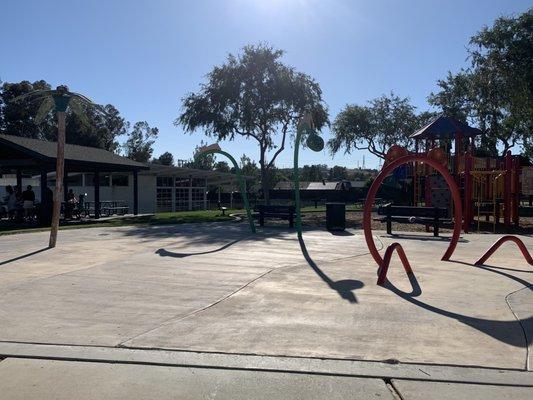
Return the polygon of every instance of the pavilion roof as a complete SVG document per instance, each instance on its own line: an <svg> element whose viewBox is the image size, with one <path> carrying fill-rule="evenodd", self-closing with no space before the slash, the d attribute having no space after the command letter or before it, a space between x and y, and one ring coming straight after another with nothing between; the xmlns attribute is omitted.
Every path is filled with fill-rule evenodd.
<svg viewBox="0 0 533 400"><path fill-rule="evenodd" d="M470 126L452 117L439 116L423 127L411 135L410 138L419 139L453 139L456 133L460 133L465 137L474 137L483 134L481 130Z"/></svg>
<svg viewBox="0 0 533 400"><path fill-rule="evenodd" d="M111 171L116 170L138 170L149 169L146 165L121 156L109 151L99 148L69 144L65 144L65 163L72 167L95 169L99 169ZM21 167L26 167L38 164L51 164L55 163L57 152L57 142L53 142L18 136L0 134L0 147L8 150L10 155L16 153L18 158L25 156L22 160L17 160ZM8 164L14 156L7 157L7 153L3 152L0 156L0 166ZM27 160L33 162L23 166L23 160Z"/></svg>

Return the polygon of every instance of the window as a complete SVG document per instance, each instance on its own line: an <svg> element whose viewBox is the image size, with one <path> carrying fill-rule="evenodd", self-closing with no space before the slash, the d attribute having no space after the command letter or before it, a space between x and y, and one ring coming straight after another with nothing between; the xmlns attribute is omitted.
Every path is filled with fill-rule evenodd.
<svg viewBox="0 0 533 400"><path fill-rule="evenodd" d="M189 189L187 188L176 188L175 195L175 199L176 211L190 210L189 209Z"/></svg>
<svg viewBox="0 0 533 400"><path fill-rule="evenodd" d="M113 174L112 177L112 186L125 186L123 187L129 186L129 175L125 174Z"/></svg>
<svg viewBox="0 0 533 400"><path fill-rule="evenodd" d="M205 206L204 204L204 200L205 192L204 188L192 188L191 191L192 191L191 196L192 194L192 209L195 210L203 210Z"/></svg>
<svg viewBox="0 0 533 400"><path fill-rule="evenodd" d="M192 181L192 185L190 186L197 187L205 187L206 181L204 178L194 178Z"/></svg>
<svg viewBox="0 0 533 400"><path fill-rule="evenodd" d="M81 173L71 173L73 174L68 174L67 180L67 184L69 187L76 186L83 186L83 182L82 175Z"/></svg>
<svg viewBox="0 0 533 400"><path fill-rule="evenodd" d="M100 173L100 186L109 186L110 178L110 174L108 173ZM89 173L85 174L85 185L88 186L94 186L94 173Z"/></svg>
<svg viewBox="0 0 533 400"><path fill-rule="evenodd" d="M178 187L189 187L190 185L190 179L187 177L176 177L175 180L175 186Z"/></svg>
<svg viewBox="0 0 533 400"><path fill-rule="evenodd" d="M158 176L157 179L157 186L160 187L173 187L173 178L170 176Z"/></svg>
<svg viewBox="0 0 533 400"><path fill-rule="evenodd" d="M157 191L156 204L157 212L167 212L172 211L172 189L170 188L158 188Z"/></svg>

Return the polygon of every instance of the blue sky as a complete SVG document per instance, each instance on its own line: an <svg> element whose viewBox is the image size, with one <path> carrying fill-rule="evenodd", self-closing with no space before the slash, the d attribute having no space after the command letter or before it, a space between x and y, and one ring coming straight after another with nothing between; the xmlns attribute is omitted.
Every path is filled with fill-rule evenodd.
<svg viewBox="0 0 533 400"><path fill-rule="evenodd" d="M284 62L312 76L320 83L332 120L346 103L362 103L393 90L400 96L409 96L420 110L428 109L426 97L435 87L436 80L466 65L466 46L470 37L484 25L490 25L497 16L523 12L531 5L531 1L511 0L464 1L408 0L403 1L321 0L271 0L121 1L117 0L93 1L32 1L4 0L0 8L0 79L8 82L43 79L54 85L66 83L72 90L86 94L98 103L115 105L126 119L132 122L144 120L161 129L154 156L170 150L176 158L190 158L195 146L204 137L201 132L189 136L172 124L180 110L180 99L188 92L195 91L213 66L223 63L228 53L237 53L244 44L266 42L286 51ZM377 160L363 150L347 156L339 154L332 159L328 152L316 153L305 151L300 157L300 164L321 163L354 167L365 157L367 166L377 166ZM258 151L254 141L239 140L221 145L237 157L244 153L257 161ZM278 159L278 167L291 166L293 153L288 148ZM323 137L330 137L326 129Z"/></svg>

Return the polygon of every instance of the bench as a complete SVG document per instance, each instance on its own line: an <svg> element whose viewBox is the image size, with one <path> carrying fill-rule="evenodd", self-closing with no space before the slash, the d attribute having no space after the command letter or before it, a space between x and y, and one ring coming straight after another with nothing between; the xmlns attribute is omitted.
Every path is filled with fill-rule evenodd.
<svg viewBox="0 0 533 400"><path fill-rule="evenodd" d="M220 202L218 202L217 205L219 211L221 211L223 216L224 216L226 211L227 211L227 207L223 206L222 206Z"/></svg>
<svg viewBox="0 0 533 400"><path fill-rule="evenodd" d="M443 222L452 222L449 218L449 212L447 208L433 207L394 206L391 203L378 207L378 215L382 215L385 217L373 219L380 222L386 222L387 226L387 233L392 235L392 222L415 223L425 225L433 225L434 236L439 237L439 225Z"/></svg>
<svg viewBox="0 0 533 400"><path fill-rule="evenodd" d="M264 222L265 218L276 218L286 220L288 220L290 228L294 227L294 222L295 206L265 205L257 205L254 210L259 216L259 222L260 226L264 226Z"/></svg>

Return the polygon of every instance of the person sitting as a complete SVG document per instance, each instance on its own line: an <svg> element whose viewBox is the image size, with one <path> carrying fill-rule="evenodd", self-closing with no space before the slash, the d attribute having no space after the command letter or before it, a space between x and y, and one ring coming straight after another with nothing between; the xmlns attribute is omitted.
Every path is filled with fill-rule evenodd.
<svg viewBox="0 0 533 400"><path fill-rule="evenodd" d="M73 214L76 209L76 206L78 202L77 198L72 189L69 189L68 193L67 194L67 201L65 209L65 214L66 212L65 218L67 219L71 219L73 218Z"/></svg>
<svg viewBox="0 0 533 400"><path fill-rule="evenodd" d="M28 185L26 190L22 193L22 201L24 216L25 219L33 219L35 200L35 194L32 189L32 185Z"/></svg>

